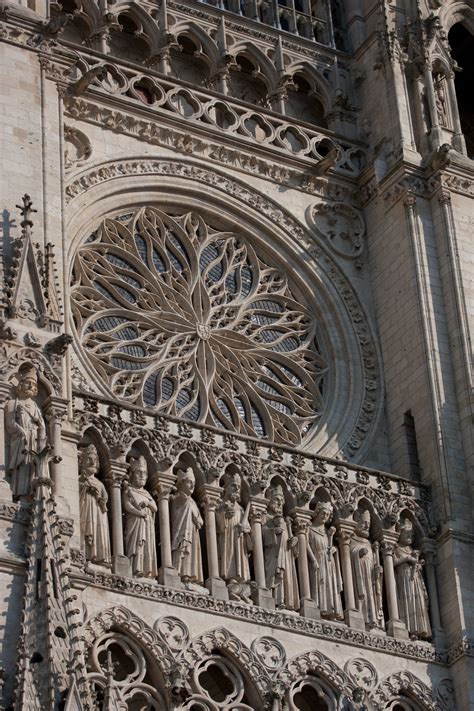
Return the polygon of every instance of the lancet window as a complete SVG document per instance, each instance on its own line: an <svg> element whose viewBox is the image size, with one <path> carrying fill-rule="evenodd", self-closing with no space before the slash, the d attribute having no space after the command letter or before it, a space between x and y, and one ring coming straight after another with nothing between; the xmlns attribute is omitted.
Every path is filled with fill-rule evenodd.
<svg viewBox="0 0 474 711"><path fill-rule="evenodd" d="M467 153L469 157L474 158L474 102L472 88L474 81L474 71L472 59L474 48L474 36L461 24L456 24L451 29L448 36L453 58L462 71L454 73L454 80L460 121L466 144Z"/></svg>

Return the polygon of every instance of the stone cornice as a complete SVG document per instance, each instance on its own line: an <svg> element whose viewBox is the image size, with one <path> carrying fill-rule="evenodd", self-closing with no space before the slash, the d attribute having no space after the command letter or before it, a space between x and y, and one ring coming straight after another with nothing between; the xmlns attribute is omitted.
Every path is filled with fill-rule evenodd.
<svg viewBox="0 0 474 711"><path fill-rule="evenodd" d="M376 635L353 629L342 624L306 618L282 611L273 611L242 603L215 599L209 595L204 595L194 592L167 588L154 582L146 582L105 573L95 572L88 576L78 575L73 568L69 573L73 586L82 589L88 584L100 590L109 590L122 593L128 596L194 609L224 617L242 620L258 626L264 625L275 629L286 630L321 639L331 640L340 644L375 650L380 652L426 662L446 664L446 654L437 651L432 644L425 642L409 642L382 635Z"/></svg>

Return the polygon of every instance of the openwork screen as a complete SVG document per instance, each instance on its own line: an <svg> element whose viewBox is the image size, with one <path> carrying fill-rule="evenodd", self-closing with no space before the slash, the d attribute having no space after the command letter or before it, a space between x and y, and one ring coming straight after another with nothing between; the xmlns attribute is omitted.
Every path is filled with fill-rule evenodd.
<svg viewBox="0 0 474 711"><path fill-rule="evenodd" d="M285 274L262 259L255 245L238 234L213 228L198 214L169 215L157 209L148 207L104 221L79 249L75 259L72 294L72 309L79 340L96 372L113 397L163 413L278 442L297 444L312 431L323 409L322 385L327 368L316 343L316 322L310 313L296 300Z"/></svg>

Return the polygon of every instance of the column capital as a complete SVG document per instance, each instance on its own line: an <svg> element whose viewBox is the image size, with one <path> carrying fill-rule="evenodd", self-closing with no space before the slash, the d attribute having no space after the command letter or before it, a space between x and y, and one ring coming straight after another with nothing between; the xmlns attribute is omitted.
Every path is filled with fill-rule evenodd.
<svg viewBox="0 0 474 711"><path fill-rule="evenodd" d="M106 482L111 486L115 488L121 488L123 481L127 478L128 472L128 466L127 462L123 461L114 460L110 460L108 464L107 469L105 476Z"/></svg>
<svg viewBox="0 0 474 711"><path fill-rule="evenodd" d="M335 523L336 529L336 539L342 544L349 543L354 533L356 526L355 522L351 520L345 519L337 519Z"/></svg>
<svg viewBox="0 0 474 711"><path fill-rule="evenodd" d="M222 496L223 492L222 488L214 485L206 484L199 488L198 497L198 504L205 510L215 510L222 501Z"/></svg>
<svg viewBox="0 0 474 711"><path fill-rule="evenodd" d="M254 496L250 496L249 502L250 500L249 519L252 524L253 521L263 523L263 517L266 515L267 511L268 502L266 498L262 497Z"/></svg>
<svg viewBox="0 0 474 711"><path fill-rule="evenodd" d="M176 480L176 475L171 472L156 472L149 478L151 479L150 483L152 492L158 499L168 499L175 488Z"/></svg>

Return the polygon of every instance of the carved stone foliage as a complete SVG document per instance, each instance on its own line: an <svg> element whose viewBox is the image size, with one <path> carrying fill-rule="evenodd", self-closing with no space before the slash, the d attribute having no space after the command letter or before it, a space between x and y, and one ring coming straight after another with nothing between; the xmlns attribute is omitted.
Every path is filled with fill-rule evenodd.
<svg viewBox="0 0 474 711"><path fill-rule="evenodd" d="M154 208L143 208L136 212L105 220L79 250L74 266L75 284L72 290L72 306L78 337L100 379L108 383L112 396L173 415L275 441L299 444L310 431L324 406L319 387L327 367L315 342L316 323L310 312L300 305L285 274L261 258L253 246L238 235L213 228L194 212L174 218Z"/></svg>
<svg viewBox="0 0 474 711"><path fill-rule="evenodd" d="M341 257L349 259L358 259L363 255L364 245L365 225L361 213L350 205L343 203L330 203L320 202L310 210L309 219L319 237L327 247Z"/></svg>

